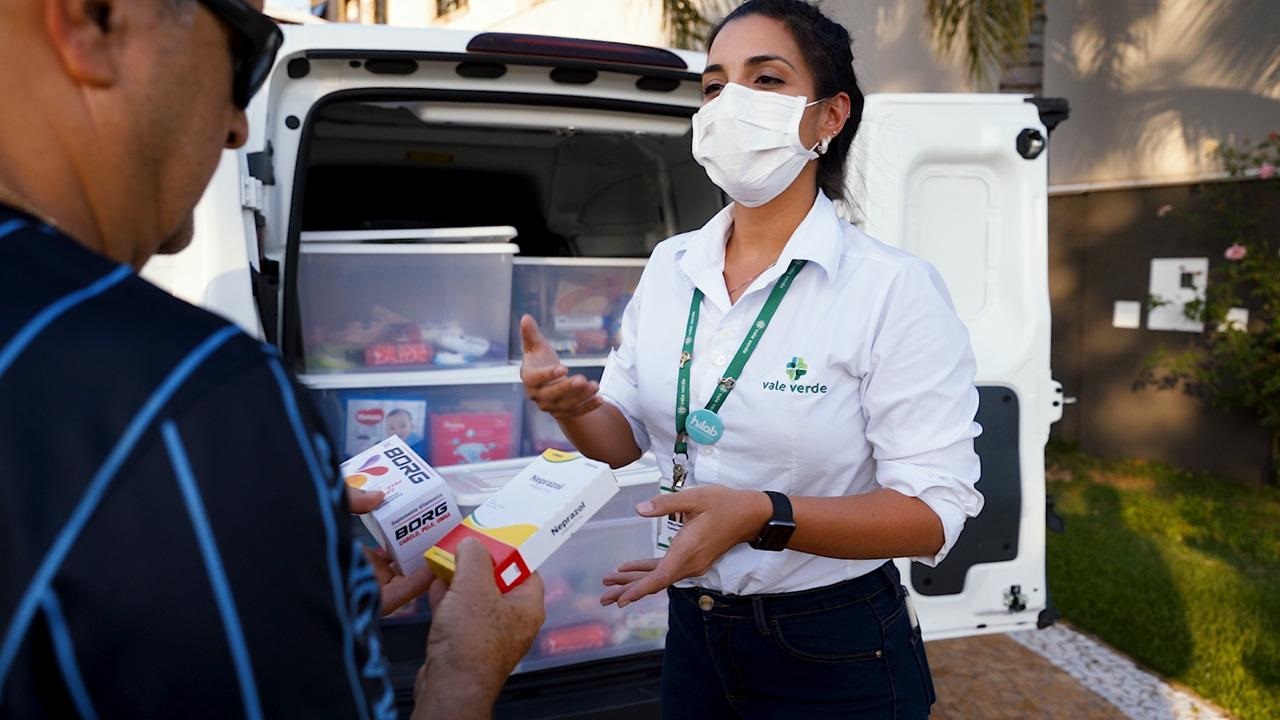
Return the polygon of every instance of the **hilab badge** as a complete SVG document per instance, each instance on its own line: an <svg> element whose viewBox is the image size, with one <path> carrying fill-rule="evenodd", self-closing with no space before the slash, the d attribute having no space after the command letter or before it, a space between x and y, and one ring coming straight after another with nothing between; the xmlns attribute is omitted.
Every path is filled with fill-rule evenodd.
<svg viewBox="0 0 1280 720"><path fill-rule="evenodd" d="M690 438L700 445L713 445L721 439L724 433L724 423L716 413L708 409L702 408L690 413L686 422L686 430Z"/></svg>

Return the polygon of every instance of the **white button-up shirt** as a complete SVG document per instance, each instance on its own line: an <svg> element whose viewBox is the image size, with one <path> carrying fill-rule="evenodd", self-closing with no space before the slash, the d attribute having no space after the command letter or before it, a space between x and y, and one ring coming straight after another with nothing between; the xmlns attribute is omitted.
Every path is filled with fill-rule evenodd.
<svg viewBox="0 0 1280 720"><path fill-rule="evenodd" d="M695 286L705 293L693 355L691 408L703 407L773 286L793 259L807 259L721 410L725 433L714 447L690 443L690 486L711 485L782 492L792 496L845 496L887 488L922 499L941 519L946 540L938 555L916 559L933 566L952 548L966 520L980 512L984 500L974 487L980 470L972 439L982 431L974 421L979 399L974 385L975 363L966 329L957 316L941 277L927 262L879 242L840 218L830 200L822 193L789 240L775 266L757 278L735 304L731 305L723 277L725 244L732 224L732 204L698 230L675 236L656 247L623 318L620 348L610 356L601 384L601 395L625 415L642 450L652 449L665 473L670 473L674 445L677 372L689 307ZM793 551L766 552L741 544L729 550L704 576L684 582L733 594L788 592L823 586L864 575L885 560L842 560Z"/></svg>

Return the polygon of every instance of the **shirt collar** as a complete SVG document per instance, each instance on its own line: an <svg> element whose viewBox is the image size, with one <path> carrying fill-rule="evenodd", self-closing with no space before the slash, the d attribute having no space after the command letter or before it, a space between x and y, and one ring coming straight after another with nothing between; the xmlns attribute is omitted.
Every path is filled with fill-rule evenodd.
<svg viewBox="0 0 1280 720"><path fill-rule="evenodd" d="M783 273L791 261L797 259L808 260L822 268L828 279L835 278L843 248L843 235L840 219L832 202L820 189L810 210L788 240L775 266L761 276L769 281ZM727 308L728 299L722 276L725 258L725 246L729 230L732 225L734 204L730 203L701 228L691 234L677 262L683 272L708 298Z"/></svg>
<svg viewBox="0 0 1280 720"><path fill-rule="evenodd" d="M811 261L823 269L828 279L836 277L843 252L843 229L834 204L820 189L811 209L794 232L779 257L777 266L784 271L790 260L801 259Z"/></svg>

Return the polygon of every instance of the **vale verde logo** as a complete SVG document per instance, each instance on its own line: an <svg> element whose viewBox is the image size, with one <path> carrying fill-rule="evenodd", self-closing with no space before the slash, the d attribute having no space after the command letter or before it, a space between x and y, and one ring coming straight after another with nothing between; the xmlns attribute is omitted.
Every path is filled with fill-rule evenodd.
<svg viewBox="0 0 1280 720"><path fill-rule="evenodd" d="M809 367L803 357L793 356L785 367L786 382L776 380L764 381L763 389L771 391L799 394L825 394L830 389L825 385L818 382L809 383L801 382L801 379L808 375Z"/></svg>
<svg viewBox="0 0 1280 720"><path fill-rule="evenodd" d="M802 357L796 357L792 358L786 367L787 378L793 382L798 380L806 374L808 366Z"/></svg>
<svg viewBox="0 0 1280 720"><path fill-rule="evenodd" d="M347 485L358 489L363 487L367 483L371 476L379 477L387 473L390 468L384 465L375 464L381 459L381 455L374 455L367 460L359 469L356 473L345 477L344 480Z"/></svg>

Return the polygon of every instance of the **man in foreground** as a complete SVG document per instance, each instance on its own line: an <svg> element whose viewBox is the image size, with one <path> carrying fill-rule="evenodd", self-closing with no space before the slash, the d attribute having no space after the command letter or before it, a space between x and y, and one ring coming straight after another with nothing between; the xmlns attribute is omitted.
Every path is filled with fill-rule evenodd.
<svg viewBox="0 0 1280 720"><path fill-rule="evenodd" d="M396 702L379 642L377 616L430 588L434 621L415 691L418 716L486 717L509 671L527 650L543 618L542 583L537 577L505 596L496 592L487 551L473 543L460 548L459 571L448 589L428 574L394 578L380 557L366 558L350 534L348 512L370 509L380 497L346 497L332 449L274 352L221 319L160 292L134 273L155 253L177 252L191 240L191 213L224 148L237 148L247 139L244 108L274 62L279 30L244 0L4 0L0 10L0 478L0 717L392 717Z"/></svg>

